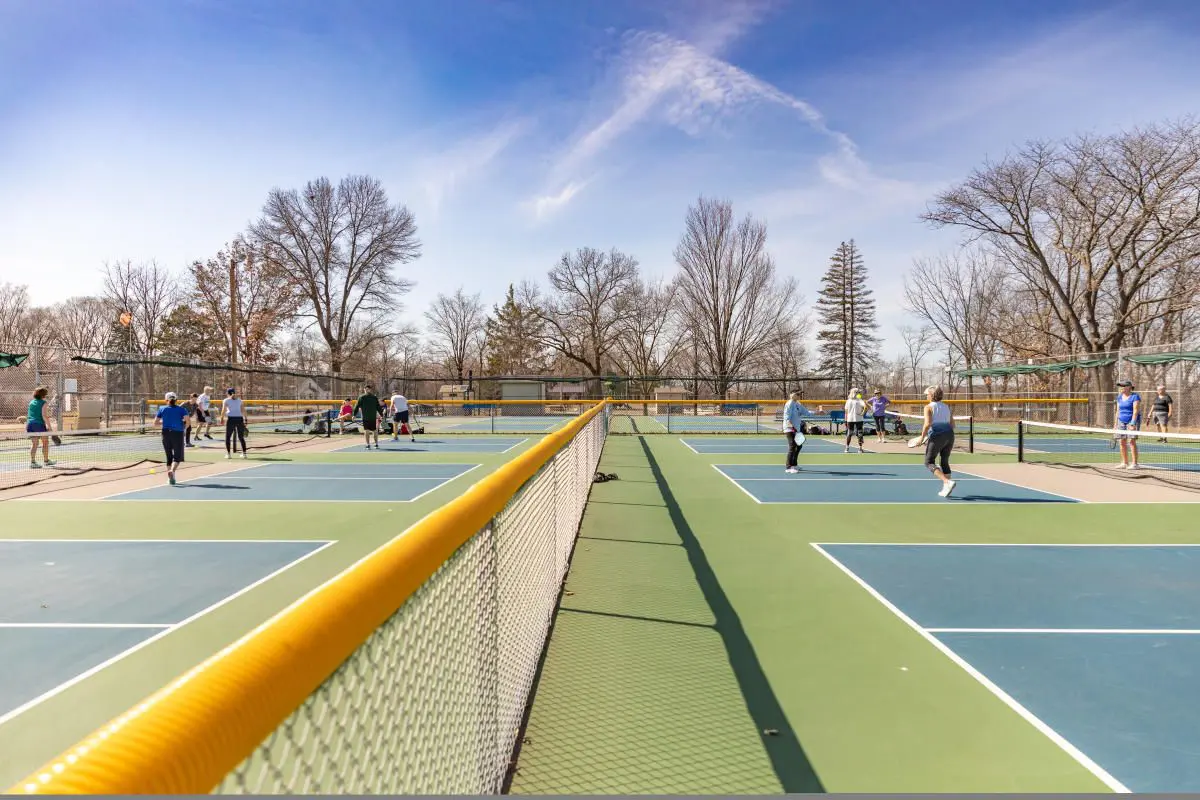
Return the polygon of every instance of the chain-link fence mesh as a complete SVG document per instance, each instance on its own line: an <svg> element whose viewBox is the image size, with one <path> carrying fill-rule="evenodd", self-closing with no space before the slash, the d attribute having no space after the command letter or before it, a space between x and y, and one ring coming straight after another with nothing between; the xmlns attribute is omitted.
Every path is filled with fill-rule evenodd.
<svg viewBox="0 0 1200 800"><path fill-rule="evenodd" d="M221 794L333 793L474 794L499 792L506 775L608 427L608 414L600 412L514 495L503 511L459 549L447 562L248 758L214 790Z"/></svg>
<svg viewBox="0 0 1200 800"><path fill-rule="evenodd" d="M22 343L0 342L0 352L25 355L25 360L19 365L0 369L0 431L21 429L34 390L41 385L50 390L45 414L58 430L141 427L153 419L152 406L160 402L167 391L177 392L181 400L210 386L218 403L227 387L237 387L242 396L249 399L327 400L359 394L364 379L273 367L269 365L233 365L193 361L188 363L169 356L145 356L106 352L98 353Z"/></svg>

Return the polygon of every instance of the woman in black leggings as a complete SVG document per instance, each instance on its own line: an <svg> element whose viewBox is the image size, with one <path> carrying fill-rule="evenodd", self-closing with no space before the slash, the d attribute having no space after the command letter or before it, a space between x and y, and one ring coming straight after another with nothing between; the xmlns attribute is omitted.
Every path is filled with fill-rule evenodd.
<svg viewBox="0 0 1200 800"><path fill-rule="evenodd" d="M236 388L228 388L226 398L222 404L222 414L225 418L226 428L225 433L226 459L231 458L231 453L237 451L236 445L233 441L235 434L241 445L242 459L247 458L246 449L246 424L243 405L243 401L237 396Z"/></svg>

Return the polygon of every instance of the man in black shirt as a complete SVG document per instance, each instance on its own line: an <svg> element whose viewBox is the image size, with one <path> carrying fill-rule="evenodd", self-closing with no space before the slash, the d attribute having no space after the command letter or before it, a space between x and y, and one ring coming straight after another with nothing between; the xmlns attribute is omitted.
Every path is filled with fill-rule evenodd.
<svg viewBox="0 0 1200 800"><path fill-rule="evenodd" d="M358 400L352 412L356 414L361 413L362 426L366 439L366 445L369 450L373 438L376 449L379 450L378 433L378 427L379 417L382 412L382 405L372 387L368 385L363 394Z"/></svg>
<svg viewBox="0 0 1200 800"><path fill-rule="evenodd" d="M1173 401L1171 397L1167 392L1165 386L1159 385L1157 388L1157 394L1154 400L1152 408L1153 418L1159 433L1166 433L1168 428L1169 421L1173 410ZM1165 437L1159 440L1164 443L1168 441Z"/></svg>

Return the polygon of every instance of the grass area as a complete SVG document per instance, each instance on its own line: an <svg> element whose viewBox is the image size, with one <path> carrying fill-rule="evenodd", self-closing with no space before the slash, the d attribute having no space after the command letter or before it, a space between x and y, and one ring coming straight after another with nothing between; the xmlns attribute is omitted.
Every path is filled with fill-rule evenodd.
<svg viewBox="0 0 1200 800"><path fill-rule="evenodd" d="M620 474L620 480L594 486L534 702L513 788L514 793L969 792L1107 792L1096 777L868 594L811 546L812 542L1139 542L1150 531L1159 543L1200 541L1193 510L1184 505L978 505L943 513L928 506L773 506L756 504L708 466L714 463L777 463L782 457L697 455L672 436L610 437L600 469ZM913 456L810 454L801 463L913 461ZM955 463L1012 463L1013 456L955 455Z"/></svg>

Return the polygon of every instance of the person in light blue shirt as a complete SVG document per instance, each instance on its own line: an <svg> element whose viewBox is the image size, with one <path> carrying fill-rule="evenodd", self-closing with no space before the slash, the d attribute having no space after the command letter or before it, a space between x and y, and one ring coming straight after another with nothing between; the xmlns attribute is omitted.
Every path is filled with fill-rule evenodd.
<svg viewBox="0 0 1200 800"><path fill-rule="evenodd" d="M168 392L165 397L168 405L160 407L156 415L155 422L162 427L162 440L166 457L168 481L172 485L176 484L175 474L178 464L184 462L185 429L188 410L177 403L177 395L173 392Z"/></svg>
<svg viewBox="0 0 1200 800"><path fill-rule="evenodd" d="M788 443L788 450L785 472L794 474L799 472L797 464L799 453L802 447L804 426L803 417L803 408L800 403L800 393L796 391L791 393L784 407L783 416L784 430Z"/></svg>
<svg viewBox="0 0 1200 800"><path fill-rule="evenodd" d="M1138 469L1138 451L1137 432L1140 426L1141 412L1141 399L1139 394L1134 391L1133 382L1123 379L1116 384L1121 388L1117 398L1115 427L1117 432L1114 437L1118 440L1120 447L1122 469Z"/></svg>

